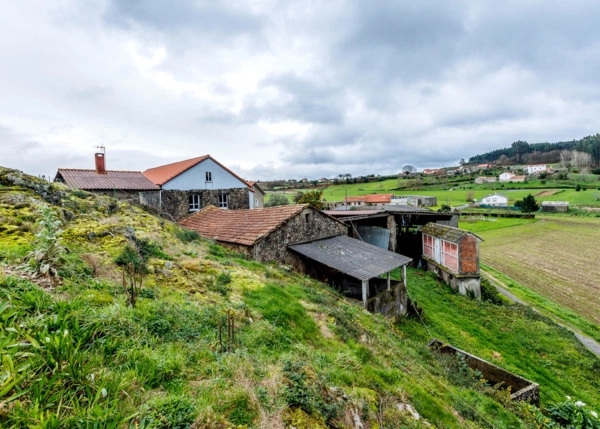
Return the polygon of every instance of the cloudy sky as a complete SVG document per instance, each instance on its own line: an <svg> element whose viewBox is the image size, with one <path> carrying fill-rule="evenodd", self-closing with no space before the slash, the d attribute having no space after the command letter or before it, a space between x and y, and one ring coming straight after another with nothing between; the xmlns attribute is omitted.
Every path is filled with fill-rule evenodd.
<svg viewBox="0 0 600 429"><path fill-rule="evenodd" d="M5 0L0 2L0 164L36 175L54 176L58 168L93 168L94 147L104 144L108 169L141 170L176 161L209 154L249 180L332 177L338 174L395 174L407 163L419 168L456 165L459 160L522 140L533 142L569 140L600 132L600 1L508 0L504 1L356 0L248 0L242 1L162 0Z"/></svg>

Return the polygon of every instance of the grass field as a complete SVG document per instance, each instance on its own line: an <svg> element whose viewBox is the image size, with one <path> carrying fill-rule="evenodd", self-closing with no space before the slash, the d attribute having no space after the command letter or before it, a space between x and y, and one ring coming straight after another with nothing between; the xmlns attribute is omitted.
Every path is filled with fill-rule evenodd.
<svg viewBox="0 0 600 429"><path fill-rule="evenodd" d="M463 222L460 226L470 230L485 240L480 245L480 257L482 263L494 269L548 299L596 324L600 324L600 286L598 282L600 271L597 263L600 258L600 248L596 244L600 239L600 219L594 218L537 215L535 222L516 219L501 219L494 221L481 221L474 223Z"/></svg>

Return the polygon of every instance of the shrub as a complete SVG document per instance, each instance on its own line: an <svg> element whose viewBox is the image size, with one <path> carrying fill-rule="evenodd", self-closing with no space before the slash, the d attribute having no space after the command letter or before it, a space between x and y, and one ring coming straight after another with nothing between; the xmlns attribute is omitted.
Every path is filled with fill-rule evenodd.
<svg viewBox="0 0 600 429"><path fill-rule="evenodd" d="M481 300L490 302L496 305L503 305L505 301L504 300L501 295L496 288L492 285L490 283L486 278L482 278L480 283L481 289Z"/></svg>
<svg viewBox="0 0 600 429"><path fill-rule="evenodd" d="M38 224L41 228L39 232L35 235L34 244L34 250L28 255L29 261L29 265L35 273L43 275L50 275L54 277L58 277L58 273L55 266L58 264L60 258L64 251L60 241L60 235L63 231L59 229L61 223L54 212L51 207L44 207L41 212L41 217Z"/></svg>

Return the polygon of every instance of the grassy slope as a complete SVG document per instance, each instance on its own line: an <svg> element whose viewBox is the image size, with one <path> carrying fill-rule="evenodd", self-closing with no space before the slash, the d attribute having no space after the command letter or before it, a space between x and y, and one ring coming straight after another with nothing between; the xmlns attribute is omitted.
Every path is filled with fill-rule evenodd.
<svg viewBox="0 0 600 429"><path fill-rule="evenodd" d="M406 319L394 325L351 304L323 285L271 265L258 264L205 241L183 242L174 237L177 227L124 204L111 214L109 199L81 198L71 194L61 203L75 216L64 224L64 243L70 251L60 264L63 284L49 291L0 271L0 352L3 364L0 380L0 427L134 427L186 427L195 419L199 427L283 427L284 423L322 428L324 418L342 428L354 409L370 427L420 427L394 406L399 402L411 402L427 420L441 427L526 427L524 408L505 403L503 397L465 380L458 386L438 358L424 347L430 336L419 320ZM597 382L600 362L580 347L577 341L549 321L521 309L497 307L452 294L434 279L417 271L409 271L409 290L424 309L429 330L436 336L541 383L543 405L569 394L600 409ZM135 308L126 307L118 268L111 262L127 241L122 233L126 226L160 246L163 253L151 259L143 297ZM31 244L33 226L0 231L0 258L11 273ZM14 224L24 215L31 223L41 202L33 195L16 190L0 193L3 224ZM228 343L227 319L235 324L235 339ZM18 209L16 203L24 194L26 202Z"/></svg>

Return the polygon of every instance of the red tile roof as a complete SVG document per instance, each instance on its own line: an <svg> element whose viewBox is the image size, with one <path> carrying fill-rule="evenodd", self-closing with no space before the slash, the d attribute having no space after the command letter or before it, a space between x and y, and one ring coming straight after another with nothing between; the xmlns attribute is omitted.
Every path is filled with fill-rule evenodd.
<svg viewBox="0 0 600 429"><path fill-rule="evenodd" d="M94 170L82 169L69 169L59 168L55 180L56 181L62 181L71 188L75 188L85 190L120 190L133 191L158 190L158 187L145 177L141 172L135 171L124 171L108 170L104 173L100 174Z"/></svg>
<svg viewBox="0 0 600 429"><path fill-rule="evenodd" d="M365 202L368 203L390 203L392 194L368 194L370 195L365 195Z"/></svg>
<svg viewBox="0 0 600 429"><path fill-rule="evenodd" d="M229 169L217 161L209 155L199 157L190 159L169 164L145 170L143 174L154 183L157 185L162 185L196 165L210 158L214 162L223 168L235 177L245 184L251 187L247 182Z"/></svg>
<svg viewBox="0 0 600 429"><path fill-rule="evenodd" d="M365 196L348 196L350 197L346 197L345 200L347 202L364 202L365 200Z"/></svg>
<svg viewBox="0 0 600 429"><path fill-rule="evenodd" d="M179 224L187 228L198 232L202 237L219 241L239 244L250 246L256 243L278 228L287 221L303 211L308 205L288 205L282 206L258 209L234 210L225 210L212 206L208 206L196 213L180 221Z"/></svg>

